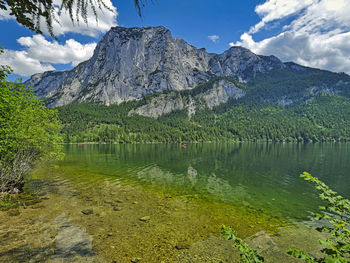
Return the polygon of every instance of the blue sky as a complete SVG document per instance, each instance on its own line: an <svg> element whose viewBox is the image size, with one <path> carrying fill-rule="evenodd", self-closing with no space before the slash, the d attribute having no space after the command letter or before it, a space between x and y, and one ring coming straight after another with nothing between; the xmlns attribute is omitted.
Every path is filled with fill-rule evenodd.
<svg viewBox="0 0 350 263"><path fill-rule="evenodd" d="M124 0L116 1L104 0L110 7L114 8L114 12L104 11L99 11L99 21L97 25L93 16L89 14L89 22L88 26L83 23L73 26L66 13L59 18L60 24L54 24L54 30L57 36L57 40L51 38L48 34L38 35L19 25L7 12L0 12L0 25L2 36L0 43L5 49L5 54L0 57L0 64L9 64L14 70L13 79L19 76L25 79L32 74L50 70L64 70L69 69L90 57L96 44L104 33L112 26L120 25L125 27L142 26L153 26L162 25L170 29L174 37L180 37L198 48L206 48L209 52L220 53L235 45L243 46L258 54L267 55L275 55L283 61L293 61L300 64L340 72L350 72L350 1L344 0L254 0L244 1L218 0L214 1L210 0L159 0L156 4L149 3L144 7L142 19L138 16L132 0ZM58 5L61 0L54 0Z"/></svg>

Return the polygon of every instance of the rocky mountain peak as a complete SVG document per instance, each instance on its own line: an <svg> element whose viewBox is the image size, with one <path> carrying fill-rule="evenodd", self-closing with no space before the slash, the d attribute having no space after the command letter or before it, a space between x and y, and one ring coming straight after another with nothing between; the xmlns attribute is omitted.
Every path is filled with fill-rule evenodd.
<svg viewBox="0 0 350 263"><path fill-rule="evenodd" d="M121 27L113 27L104 35L98 44L91 59L80 64L71 71L61 72L48 72L33 75L25 84L32 86L37 95L46 99L49 106L60 106L75 102L82 102L87 101L108 104L120 103L124 101L137 100L149 94L158 93L167 90L173 90L178 91L190 89L215 77L233 77L243 82L247 82L258 72L265 72L275 67L284 67L283 63L274 57L259 56L242 47L233 47L221 54L210 54L204 49L198 49L179 38L173 38L170 31L161 25L156 27L129 28Z"/></svg>

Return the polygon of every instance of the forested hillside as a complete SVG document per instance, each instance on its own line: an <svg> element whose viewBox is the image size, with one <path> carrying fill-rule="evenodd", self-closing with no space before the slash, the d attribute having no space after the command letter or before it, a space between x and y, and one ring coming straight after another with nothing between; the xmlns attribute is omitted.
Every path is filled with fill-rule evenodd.
<svg viewBox="0 0 350 263"><path fill-rule="evenodd" d="M285 106L267 102L260 104L243 101L232 101L230 107L223 105L217 107L212 110L204 109L197 111L195 115L190 118L185 110L174 112L156 119L136 115L128 116L128 112L140 102L132 102L108 106L88 103L80 104L72 104L58 108L59 115L64 125L65 142L80 142L84 141L125 143L166 142L191 142L224 140L245 141L255 141L260 140L267 141L343 141L350 140L350 99L337 95L319 94L310 101L306 101L293 105Z"/></svg>

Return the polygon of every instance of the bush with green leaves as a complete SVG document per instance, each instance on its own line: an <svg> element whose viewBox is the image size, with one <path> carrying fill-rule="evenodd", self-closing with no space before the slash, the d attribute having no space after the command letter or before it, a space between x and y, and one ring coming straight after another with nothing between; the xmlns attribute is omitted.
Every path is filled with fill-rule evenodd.
<svg viewBox="0 0 350 263"><path fill-rule="evenodd" d="M251 248L247 243L243 242L243 240L237 237L237 233L231 228L224 225L222 225L221 229L221 233L226 240L233 240L233 247L239 249L241 253L241 261L245 263L259 263L264 262L264 258L259 254L257 250Z"/></svg>
<svg viewBox="0 0 350 263"><path fill-rule="evenodd" d="M24 184L24 177L38 161L59 158L61 154L61 148L60 123L58 119L56 111L45 107L40 99L35 96L32 90L25 88L21 82L14 82L6 81L7 74L11 71L6 67L0 68L0 192L19 192Z"/></svg>
<svg viewBox="0 0 350 263"><path fill-rule="evenodd" d="M327 233L329 234L329 238L319 241L323 248L321 251L325 254L322 258L317 258L298 249L289 249L287 253L308 262L342 263L350 262L350 201L347 199L339 195L335 191L331 190L328 186L317 178L312 176L309 173L305 172L300 175L306 181L314 183L317 190L320 191L319 197L327 203L325 206L321 206L318 208L322 211L313 215L314 219L321 222L321 226L316 228L318 231Z"/></svg>

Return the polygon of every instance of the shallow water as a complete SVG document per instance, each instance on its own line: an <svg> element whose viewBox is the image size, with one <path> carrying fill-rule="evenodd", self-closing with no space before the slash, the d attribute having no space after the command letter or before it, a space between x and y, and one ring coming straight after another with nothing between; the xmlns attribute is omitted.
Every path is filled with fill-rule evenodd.
<svg viewBox="0 0 350 263"><path fill-rule="evenodd" d="M318 199L313 187L298 177L301 172L308 171L323 180L335 190L349 198L349 192L350 144L191 144L184 148L179 145L66 145L64 161L39 167L32 175L27 186L31 191L36 191L42 200L39 204L25 206L19 209L20 215L12 216L7 212L0 212L0 262L221 262L237 262L240 253L231 248L230 242L223 241L219 233L221 224L232 226L244 238L248 237L249 243L259 249L269 262L295 262L283 252L290 246L303 248L316 254L318 233L313 232L305 222L310 212L317 209Z"/></svg>
<svg viewBox="0 0 350 263"><path fill-rule="evenodd" d="M202 199L213 199L219 202L248 205L267 210L276 215L298 219L305 219L311 211L317 208L317 199L312 185L305 183L298 175L306 170L324 181L332 188L345 196L350 197L350 178L347 173L350 169L350 144L192 144L185 148L175 144L168 145L158 144L156 145L83 145L79 146L71 145L66 148L67 157L62 164L66 169L71 168L78 171L86 179L86 172L93 172L131 184L141 185L176 194L198 195Z"/></svg>

